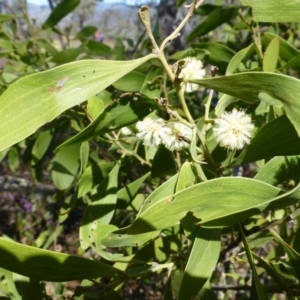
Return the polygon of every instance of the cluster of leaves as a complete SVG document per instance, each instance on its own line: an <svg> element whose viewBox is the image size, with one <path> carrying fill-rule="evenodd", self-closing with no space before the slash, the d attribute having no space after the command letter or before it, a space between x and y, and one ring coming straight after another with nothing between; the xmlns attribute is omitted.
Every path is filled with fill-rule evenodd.
<svg viewBox="0 0 300 300"><path fill-rule="evenodd" d="M83 28L74 38L80 45L76 48L56 49L51 41L52 31L60 32L55 25L78 5L79 1L61 1L40 29L30 26L31 33L28 39L20 41L16 36L15 19L22 16L1 15L1 54L7 61L1 77L2 94L0 98L0 159L7 159L12 172L18 168L21 159L29 165L35 182L41 181L44 168L48 169L57 191L53 198L58 204L58 224L63 224L78 207L85 207L79 230L80 254L92 253L92 259L51 251L53 241L59 233L47 229L30 245L19 244L6 237L0 238L1 289L7 296L20 299L14 283L13 272L28 277L28 297L34 299L46 297L42 281L59 282L82 280L73 297L120 299L121 286L128 280L165 274L167 281L164 299L217 299L216 291L229 299L239 295L252 299L276 299L278 293L285 293L290 300L299 295L300 266L299 243L299 199L300 111L298 101L300 88L297 40L298 31L297 23L263 24L256 22L294 22L300 17L293 5L287 5L283 15L281 1L261 1L242 1L244 6L199 5L199 1L193 2L186 17L175 31L158 47L153 37L148 7L142 7L139 12L147 34L138 39L130 54L142 57L128 61L122 41L118 40L114 49L89 38L98 30L91 26ZM162 147L145 147L134 134L125 137L121 128L128 127L135 133L135 123L148 115L194 122L195 128L204 139L194 136L189 149L173 153ZM251 115L257 129L251 143L240 151L225 150L218 145L209 126L213 118L234 107L244 108ZM183 96L180 83L165 60L176 62L188 56L194 56L219 69L217 76L192 80L204 89ZM187 48L168 55L168 45L193 13L202 21L186 38ZM234 170L248 167L256 169L247 178L234 176ZM148 55L149 37L154 51ZM207 164L198 163L202 157Z"/></svg>

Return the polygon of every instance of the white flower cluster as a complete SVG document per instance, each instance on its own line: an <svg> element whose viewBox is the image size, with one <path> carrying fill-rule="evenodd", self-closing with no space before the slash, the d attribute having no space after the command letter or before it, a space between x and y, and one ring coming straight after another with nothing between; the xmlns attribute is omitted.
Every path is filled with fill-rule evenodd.
<svg viewBox="0 0 300 300"><path fill-rule="evenodd" d="M127 127L123 127L122 129L121 127L121 134L124 136L128 136L132 135L132 131Z"/></svg>
<svg viewBox="0 0 300 300"><path fill-rule="evenodd" d="M189 81L193 79L202 79L205 75L205 69L203 69L203 65L201 61L193 57L189 57L185 59L185 66L184 66L179 74L178 78L182 79L185 81ZM192 92L197 90L199 85L191 83L187 82L186 82L181 83L185 85L185 91L188 92Z"/></svg>
<svg viewBox="0 0 300 300"><path fill-rule="evenodd" d="M152 145L154 146L158 146L161 144L171 151L180 150L188 147L192 137L192 130L184 124L178 123L167 123L162 119L153 120L148 117L141 121L137 122L136 127L138 131L137 136L139 139L143 140L143 144L148 146Z"/></svg>
<svg viewBox="0 0 300 300"><path fill-rule="evenodd" d="M245 145L250 143L250 140L254 126L251 122L251 118L243 111L239 111L236 109L234 109L230 112L224 112L220 117L215 120L215 125L213 129L214 134L219 144L223 147L233 150L238 149L242 149Z"/></svg>

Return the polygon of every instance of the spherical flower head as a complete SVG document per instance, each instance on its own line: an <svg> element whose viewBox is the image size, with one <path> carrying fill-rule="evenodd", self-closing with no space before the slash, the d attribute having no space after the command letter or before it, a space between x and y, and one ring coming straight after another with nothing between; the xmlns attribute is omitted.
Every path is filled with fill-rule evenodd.
<svg viewBox="0 0 300 300"><path fill-rule="evenodd" d="M121 134L124 136L129 136L133 133L132 132L128 127L125 127L121 128Z"/></svg>
<svg viewBox="0 0 300 300"><path fill-rule="evenodd" d="M191 83L185 81L188 81L198 79L202 79L205 75L205 69L203 69L203 65L201 61L193 57L189 57L185 59L185 65L181 70L179 74L178 78L182 79L186 82L181 83L185 85L185 91L188 92L192 92L197 90L199 85Z"/></svg>
<svg viewBox="0 0 300 300"><path fill-rule="evenodd" d="M220 117L215 120L215 124L213 128L213 131L217 141L221 146L227 148L231 150L242 149L245 145L250 143L250 141L254 127L254 126L251 122L251 118L243 111L239 111L236 109L234 109L230 112L224 112Z"/></svg>
<svg viewBox="0 0 300 300"><path fill-rule="evenodd" d="M188 147L192 138L192 129L181 123L171 123L169 128L170 130L162 139L162 143L163 143L165 147L171 151L178 151Z"/></svg>
<svg viewBox="0 0 300 300"><path fill-rule="evenodd" d="M164 136L166 131L166 128L164 128L164 120L162 119L152 120L151 118L147 117L142 121L138 121L136 125L137 131L138 129L137 137L142 140L143 140L143 144L147 146L152 146L150 145L156 146L160 145L162 140L162 136Z"/></svg>

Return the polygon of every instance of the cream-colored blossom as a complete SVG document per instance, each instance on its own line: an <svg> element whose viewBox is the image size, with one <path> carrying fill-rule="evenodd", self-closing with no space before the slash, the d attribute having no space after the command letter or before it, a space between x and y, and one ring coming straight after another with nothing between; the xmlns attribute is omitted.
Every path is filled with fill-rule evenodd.
<svg viewBox="0 0 300 300"><path fill-rule="evenodd" d="M205 69L203 69L203 65L201 61L193 57L189 57L185 59L185 65L181 70L179 74L178 78L182 79L185 81L181 84L185 85L185 91L188 92L192 92L197 90L198 89L198 85L193 83L187 82L191 80L202 79L205 75Z"/></svg>
<svg viewBox="0 0 300 300"><path fill-rule="evenodd" d="M215 120L215 124L213 128L213 131L217 141L221 146L233 150L238 149L242 149L245 145L250 143L250 141L254 127L254 126L251 122L251 118L243 111L239 111L236 109L234 109L230 112L224 112L220 117Z"/></svg>
<svg viewBox="0 0 300 300"><path fill-rule="evenodd" d="M165 147L171 151L178 151L188 147L192 138L192 129L181 123L170 123L168 125L171 130L162 138L162 143Z"/></svg>
<svg viewBox="0 0 300 300"><path fill-rule="evenodd" d="M128 127L125 127L121 128L121 134L124 136L129 136L133 133L132 132Z"/></svg>
<svg viewBox="0 0 300 300"><path fill-rule="evenodd" d="M138 131L137 136L139 139L143 140L143 144L149 146L154 145L152 146L157 146L161 144L162 138L170 129L166 127L164 127L164 120L162 119L152 120L152 119L148 117L141 121L137 122L136 127Z"/></svg>

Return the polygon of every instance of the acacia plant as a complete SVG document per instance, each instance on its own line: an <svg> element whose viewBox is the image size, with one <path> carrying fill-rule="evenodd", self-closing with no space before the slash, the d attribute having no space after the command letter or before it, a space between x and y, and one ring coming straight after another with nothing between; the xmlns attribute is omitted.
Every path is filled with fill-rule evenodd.
<svg viewBox="0 0 300 300"><path fill-rule="evenodd" d="M10 32L4 33L7 48L11 42L10 59L21 58L23 69L9 66L2 79L12 79L2 85L3 92L0 98L0 147L2 159L7 153L11 163L25 151L35 180L39 181L46 163L57 191L54 198L58 206L58 225L62 224L77 207L85 207L79 230L78 256L53 251L51 247L56 232L49 232L46 242L26 244L10 240L7 236L0 238L0 266L7 295L17 299L19 294L14 286L12 272L28 277L32 292L43 294L41 282L63 282L80 280L72 298L89 299L121 299L121 286L129 280L159 276L167 278L164 299L234 299L236 293L250 299L277 299L278 293L284 293L288 299L296 299L300 291L299 221L300 95L298 35L300 14L296 1L283 4L278 0L241 0L244 6L203 5L201 0L196 0L186 7L186 15L170 35L161 42L151 23L150 9L144 5L137 11L146 33L125 53L122 40L118 40L114 49L88 38L96 31L90 26L82 29L75 38L82 44L77 48L55 49L47 39L36 36L35 28L26 47L17 48ZM79 1L63 1L54 9L38 34L48 34L62 17L61 8L67 4L66 13L75 8ZM167 50L193 15L200 23L186 37L186 49L171 53ZM1 23L12 20L16 16L2 16ZM95 56L115 59L89 59ZM129 55L140 57L136 59L125 59Z"/></svg>

